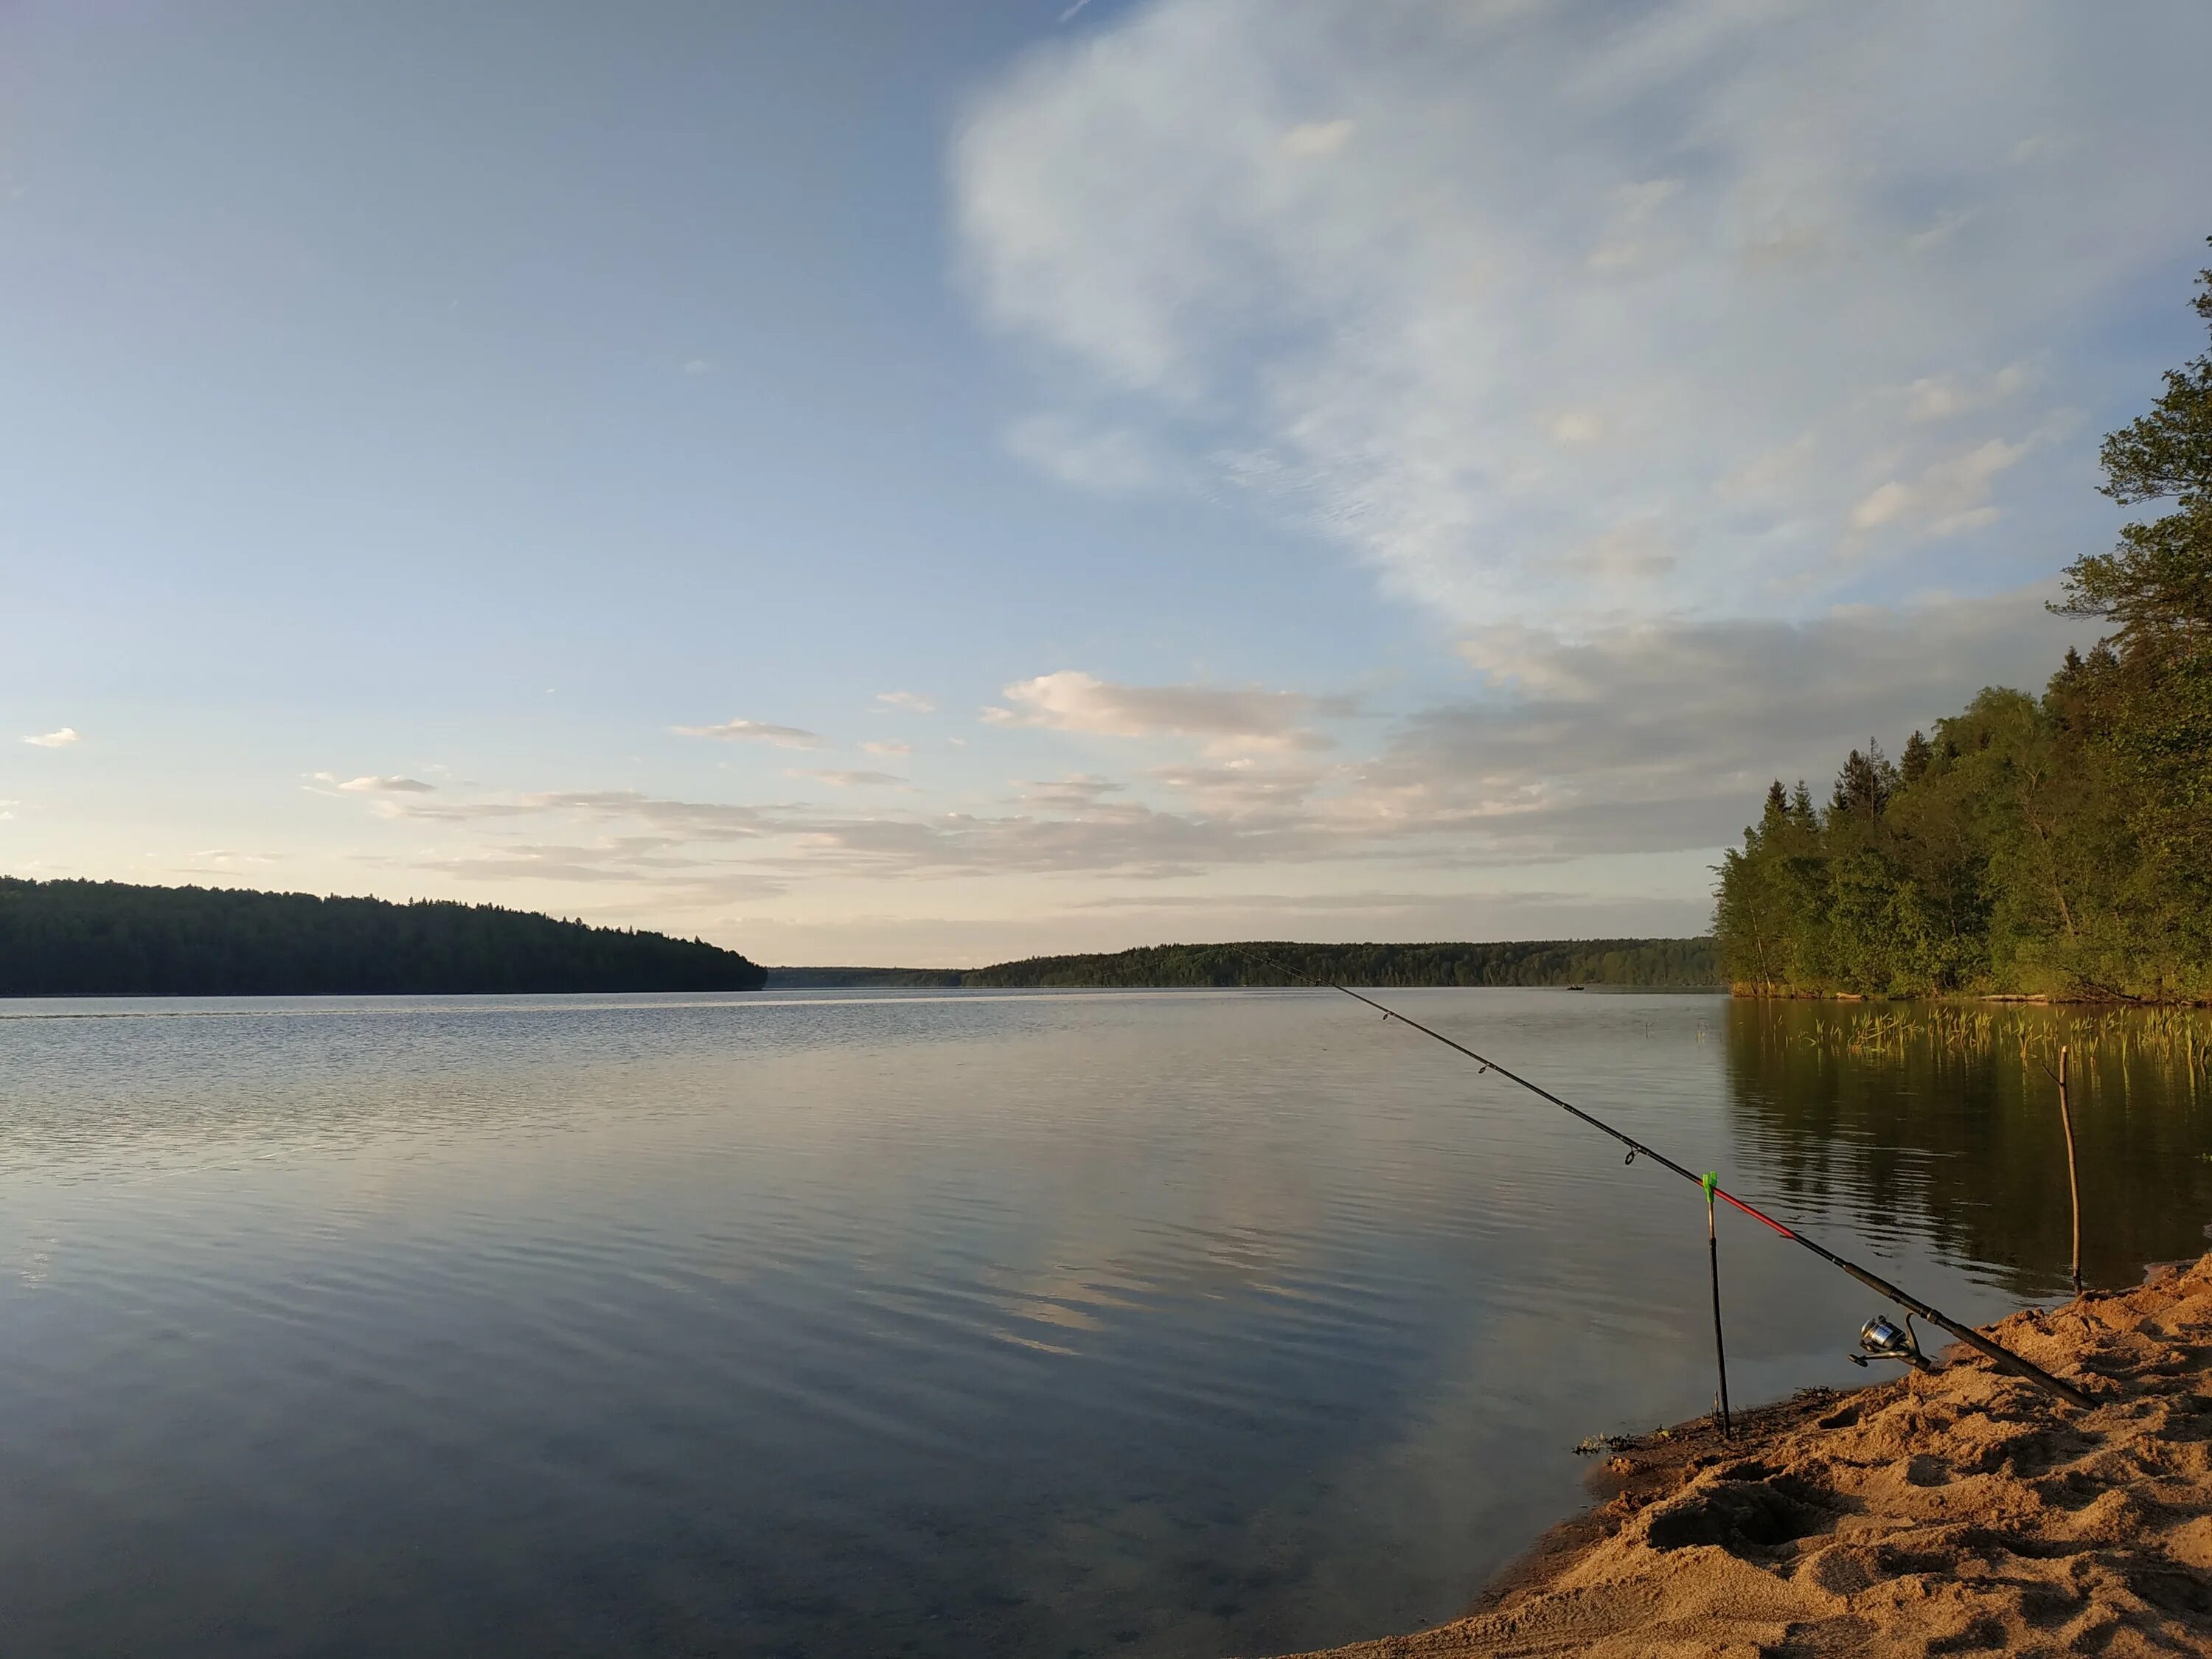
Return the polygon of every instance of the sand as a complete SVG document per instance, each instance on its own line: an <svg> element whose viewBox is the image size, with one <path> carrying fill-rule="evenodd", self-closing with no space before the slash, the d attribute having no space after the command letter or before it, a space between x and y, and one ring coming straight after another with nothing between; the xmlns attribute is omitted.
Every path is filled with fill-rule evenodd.
<svg viewBox="0 0 2212 1659"><path fill-rule="evenodd" d="M1605 1467L1612 1499L1552 1533L1463 1619L1423 1632L1335 1649L1329 1659L1445 1659L1449 1656L1588 1655L1598 1659L2003 1653L2024 1655L2212 1655L2212 1255L2185 1267L2158 1269L2142 1287L2010 1316L1990 1330L2000 1342L2093 1393L2095 1409L2070 1408L1955 1347L1942 1369L1846 1393L1821 1390L1741 1417L1728 1445L1702 1424L1624 1444Z"/></svg>

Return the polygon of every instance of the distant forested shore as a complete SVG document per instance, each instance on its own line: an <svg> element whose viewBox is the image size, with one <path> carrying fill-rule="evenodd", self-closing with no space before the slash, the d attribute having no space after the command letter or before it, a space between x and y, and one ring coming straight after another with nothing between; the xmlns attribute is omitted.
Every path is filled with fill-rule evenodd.
<svg viewBox="0 0 2212 1659"><path fill-rule="evenodd" d="M2212 1000L2212 354L2171 372L2153 410L2105 439L2103 494L2124 505L2168 500L2173 510L2124 528L2115 550L2082 556L2067 569L2062 613L2106 619L2115 628L2086 655L2071 651L2041 696L1987 689L1964 711L1908 737L1893 761L1876 744L1849 753L1823 805L1805 785L1774 784L1741 848L1726 854L1717 897L1716 929L1724 974L1741 991L1764 995L2039 994L2060 998L2169 1001ZM2212 270L2204 271L2196 308L2212 325Z"/></svg>
<svg viewBox="0 0 2212 1659"><path fill-rule="evenodd" d="M1155 945L1115 952L1041 957L963 970L841 968L771 968L769 983L776 988L962 986L988 988L1261 987L1297 983L1290 974L1368 987L1611 985L1660 988L1711 988L1721 983L1717 956L1711 939L1323 945L1288 942Z"/></svg>
<svg viewBox="0 0 2212 1659"><path fill-rule="evenodd" d="M0 996L430 994L719 991L759 989L766 972L740 954L699 941L586 924L484 905L428 901L401 904L374 899L71 880L33 881L0 877Z"/></svg>
<svg viewBox="0 0 2212 1659"><path fill-rule="evenodd" d="M763 968L731 950L657 933L604 927L490 906L72 880L36 881L0 876L0 996L258 996L744 991L763 988L1142 988L1275 986L1298 982L1293 975L1370 987L1591 985L1691 988L1722 983L1712 939L1325 945L1292 942L1154 945L1115 952L1041 957L969 969L829 966Z"/></svg>
<svg viewBox="0 0 2212 1659"><path fill-rule="evenodd" d="M958 969L910 969L858 966L788 966L767 968L767 986L773 989L852 988L957 988L967 983L969 970Z"/></svg>

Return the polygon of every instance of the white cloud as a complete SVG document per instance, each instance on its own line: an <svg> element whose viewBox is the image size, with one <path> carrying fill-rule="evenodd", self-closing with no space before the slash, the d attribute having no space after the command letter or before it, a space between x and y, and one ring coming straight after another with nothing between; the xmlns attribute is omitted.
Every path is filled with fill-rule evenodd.
<svg viewBox="0 0 2212 1659"><path fill-rule="evenodd" d="M318 775L333 781L337 789L351 793L383 793L415 794L433 793L436 786L411 777L392 775L364 775L341 781L331 781L330 774Z"/></svg>
<svg viewBox="0 0 2212 1659"><path fill-rule="evenodd" d="M1142 435L1126 427L1092 427L1065 415L1045 413L1017 421L1006 430L1005 440L1008 451L1061 483L1100 495L1120 495L1158 489L1176 477L1180 471L1161 455Z"/></svg>
<svg viewBox="0 0 2212 1659"><path fill-rule="evenodd" d="M1026 58L970 102L951 155L967 278L986 318L1028 343L1072 432L1108 398L1127 453L1219 456L1220 482L1357 550L1389 585L1465 625L1516 620L1599 626L1656 608L1656 591L1613 592L1579 556L1628 530L1671 556L1662 600L1669 611L1812 615L1875 578L1923 580L1929 544L2004 512L2041 526L2053 501L2094 531L2097 508L2077 477L2002 465L2048 416L2031 392L2094 409L2142 391L2142 369L2109 349L2112 322L2134 317L2149 278L2172 279L2174 338L2185 339L2179 298L2202 228L2174 216L2212 164L2212 111L2191 69L2212 57L2212 8L2149 8L2117 31L2092 8L2000 5L1836 7L1668 0L1607 20L1581 7L1413 0L1379 9L1352 0L1152 0ZM1982 586L2012 585L2063 562L2047 538L1974 550ZM1975 416L1982 425L1927 453L1894 452L1902 429Z"/></svg>
<svg viewBox="0 0 2212 1659"><path fill-rule="evenodd" d="M798 778L811 778L840 788L904 786L907 781L894 775L872 770L827 769L789 769L785 775Z"/></svg>
<svg viewBox="0 0 2212 1659"><path fill-rule="evenodd" d="M21 740L27 744L46 748L60 748L73 745L82 741L82 734L73 728L64 727L56 731L40 735L27 736Z"/></svg>
<svg viewBox="0 0 2212 1659"><path fill-rule="evenodd" d="M1356 131L1357 124L1346 118L1330 121L1305 123L1293 127L1284 134L1281 143L1285 153L1295 157L1307 158L1332 156L1343 149Z"/></svg>
<svg viewBox="0 0 2212 1659"><path fill-rule="evenodd" d="M865 753L886 757L901 757L912 756L913 745L905 743L878 740L867 740L858 745Z"/></svg>
<svg viewBox="0 0 2212 1659"><path fill-rule="evenodd" d="M1170 735L1205 737L1224 749L1299 750L1331 747L1331 740L1302 723L1317 714L1343 715L1356 712L1349 699L1315 697L1298 693L1189 685L1134 686L1105 682L1081 671L1066 670L1007 685L1002 692L1012 707L988 707L982 714L986 723L1131 738Z"/></svg>
<svg viewBox="0 0 2212 1659"><path fill-rule="evenodd" d="M781 748L809 749L823 747L823 740L817 733L805 729L739 719L734 719L714 726L678 726L671 728L676 734L720 740L763 742Z"/></svg>
<svg viewBox="0 0 2212 1659"><path fill-rule="evenodd" d="M1939 538L1994 522L1998 511L1988 503L1993 481L2027 453L2027 443L2011 444L1992 439L1971 450L1932 464L1910 483L1890 479L1864 496L1853 509L1850 520L1853 529L1871 530L1905 522Z"/></svg>
<svg viewBox="0 0 2212 1659"><path fill-rule="evenodd" d="M1981 379L1948 374L1921 379L1904 388L1905 420L1914 423L1945 421L1996 405L2017 397L2034 384L2034 374L2024 364L2014 364Z"/></svg>
<svg viewBox="0 0 2212 1659"><path fill-rule="evenodd" d="M922 695L906 690L895 690L877 695L877 702L887 707L920 714L933 714L937 706L934 701Z"/></svg>

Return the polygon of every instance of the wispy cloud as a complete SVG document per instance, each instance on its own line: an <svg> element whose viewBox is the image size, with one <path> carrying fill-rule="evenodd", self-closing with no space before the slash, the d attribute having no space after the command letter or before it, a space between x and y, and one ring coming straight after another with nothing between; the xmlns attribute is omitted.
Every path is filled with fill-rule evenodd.
<svg viewBox="0 0 2212 1659"><path fill-rule="evenodd" d="M1138 686L1104 681L1081 671L1066 670L1006 685L1002 694L1012 706L987 707L981 717L988 725L1028 726L1117 737L1199 736L1226 750L1312 750L1332 746L1332 740L1303 723L1316 716L1355 714L1357 704L1345 697L1315 697L1300 693L1182 684Z"/></svg>
<svg viewBox="0 0 2212 1659"><path fill-rule="evenodd" d="M811 778L840 788L898 787L905 785L908 781L896 775L878 771L860 769L816 769L787 770L787 775L797 778Z"/></svg>
<svg viewBox="0 0 2212 1659"><path fill-rule="evenodd" d="M877 702L887 708L925 714L935 712L937 705L930 697L908 690L896 690L878 694Z"/></svg>
<svg viewBox="0 0 2212 1659"><path fill-rule="evenodd" d="M26 736L22 741L32 745L52 749L71 746L82 741L82 734L72 727L64 727L53 732L39 735Z"/></svg>
<svg viewBox="0 0 2212 1659"><path fill-rule="evenodd" d="M1990 440L1968 451L1931 464L1911 481L1887 480L1863 498L1853 509L1850 521L1852 528L1866 532L1903 522L1941 538L1995 521L1999 513L1989 501L1994 481L2027 453L2027 444Z"/></svg>
<svg viewBox="0 0 2212 1659"><path fill-rule="evenodd" d="M420 794L434 793L436 786L422 781L403 775L363 775L341 781L332 773L325 772L313 775L315 780L343 793L361 794Z"/></svg>
<svg viewBox="0 0 2212 1659"><path fill-rule="evenodd" d="M1283 134L1281 143L1285 153L1295 157L1310 158L1333 156L1350 142L1356 130L1356 123L1347 118L1330 121L1301 123Z"/></svg>
<svg viewBox="0 0 2212 1659"><path fill-rule="evenodd" d="M2000 404L2024 393L2034 385L2035 376L2026 364L2013 364L1985 377L1948 374L1919 379L1904 388L1904 414L1909 422L1925 423L1952 420Z"/></svg>
<svg viewBox="0 0 2212 1659"><path fill-rule="evenodd" d="M810 749L823 747L823 740L816 733L806 729L740 719L733 719L716 725L674 726L671 730L680 735L721 740L763 742L780 748Z"/></svg>
<svg viewBox="0 0 2212 1659"><path fill-rule="evenodd" d="M169 867L177 873L215 878L225 881L236 881L246 878L261 876L266 867L281 861L276 854L245 852L220 848L199 849L185 860Z"/></svg>
<svg viewBox="0 0 2212 1659"><path fill-rule="evenodd" d="M412 867L469 881L581 884L627 888L645 894L659 903L679 906L770 897L787 890L788 880L775 875L731 869L726 860L691 850L681 837L649 834L606 836L584 842L501 843L480 851L417 860Z"/></svg>
<svg viewBox="0 0 2212 1659"><path fill-rule="evenodd" d="M744 884L1034 876L1159 884L1264 866L1443 872L1556 864L1591 855L1669 855L1717 847L1741 830L1771 778L1826 766L1871 733L1894 743L1990 683L2033 683L2081 629L2045 614L2039 590L1901 608L1846 607L1802 623L1753 618L1660 621L1567 634L1516 624L1470 631L1463 650L1478 689L1399 720L1369 755L1284 749L1152 766L1121 778L1087 772L1023 782L994 811L950 811L918 805L708 802L620 790L568 790L478 798L377 793L378 815L456 842L416 860L446 874L635 884L665 898L687 882L734 894ZM1036 719L1101 735L1295 733L1317 700L1205 687L1112 687L1085 678L1018 704ZM793 775L842 790L896 790L902 781L887 773L827 769ZM532 821L568 830L516 834Z"/></svg>
<svg viewBox="0 0 2212 1659"><path fill-rule="evenodd" d="M1110 779L1090 775L1075 775L1055 780L1029 781L1017 785L1018 799L1022 804L1041 810L1080 813L1097 809L1109 795L1121 793L1124 786Z"/></svg>
<svg viewBox="0 0 2212 1659"><path fill-rule="evenodd" d="M1094 487L1146 488L1146 454L1215 457L1213 487L1340 539L1399 592L1467 626L1514 620L1575 628L1661 614L1814 614L1875 580L1924 581L1931 553L1991 591L2063 562L2048 532L2000 543L1983 532L2003 514L2106 533L2077 478L2009 464L2056 407L2103 408L2142 388L2144 366L2110 347L2151 278L2184 282L2201 231L2172 210L2196 195L2212 143L2212 110L2185 69L2212 57L2212 8L2165 7L2134 19L2123 50L2093 8L1945 11L1671 0L1601 16L1585 9L1413 0L1377 12L1348 0L1279 8L1231 0L1155 0L1027 57L970 102L952 149L959 228L971 290L988 321L1035 344L1046 404L1015 446L1048 473ZM1946 434L1933 454L1895 454L1913 428ZM1808 453L1785 471L1765 464L1802 441Z"/></svg>
<svg viewBox="0 0 2212 1659"><path fill-rule="evenodd" d="M881 740L866 740L858 745L864 752L879 757L897 757L911 756L914 751L912 744L901 742Z"/></svg>
<svg viewBox="0 0 2212 1659"><path fill-rule="evenodd" d="M1157 489L1183 477L1182 470L1139 433L1126 427L1091 425L1064 414L1043 413L1017 421L1006 429L1004 440L1010 453L1062 483L1100 495L1122 495Z"/></svg>

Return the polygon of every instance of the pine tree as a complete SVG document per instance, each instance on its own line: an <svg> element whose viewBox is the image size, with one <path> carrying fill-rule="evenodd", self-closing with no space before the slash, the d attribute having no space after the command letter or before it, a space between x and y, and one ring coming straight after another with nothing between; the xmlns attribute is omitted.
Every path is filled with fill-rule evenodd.
<svg viewBox="0 0 2212 1659"><path fill-rule="evenodd" d="M1917 728L1908 738L1901 754L1899 770L1902 783L1906 786L1917 783L1926 773L1933 759L1934 750L1923 732Z"/></svg>

